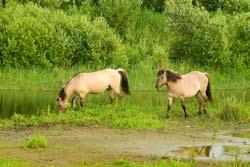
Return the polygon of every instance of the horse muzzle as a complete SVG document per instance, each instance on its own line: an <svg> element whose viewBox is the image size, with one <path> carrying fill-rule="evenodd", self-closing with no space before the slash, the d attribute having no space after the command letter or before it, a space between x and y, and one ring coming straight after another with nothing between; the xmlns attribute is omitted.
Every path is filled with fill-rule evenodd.
<svg viewBox="0 0 250 167"><path fill-rule="evenodd" d="M158 92L160 89L160 88L157 83L155 86L155 88Z"/></svg>

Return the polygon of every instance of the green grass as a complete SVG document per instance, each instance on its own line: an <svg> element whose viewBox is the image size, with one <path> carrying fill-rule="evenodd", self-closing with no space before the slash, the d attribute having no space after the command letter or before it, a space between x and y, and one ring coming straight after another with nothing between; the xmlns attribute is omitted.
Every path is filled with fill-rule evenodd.
<svg viewBox="0 0 250 167"><path fill-rule="evenodd" d="M109 163L93 163L83 162L81 166L80 164L80 167L202 167L200 166L205 167L248 167L249 163L245 163L238 160L237 159L233 162L228 163L216 162L208 162L204 163L200 162L196 162L193 160L186 161L176 160L171 159L169 160L159 160L155 162L148 162L146 161L142 163L137 163L125 160L119 160Z"/></svg>
<svg viewBox="0 0 250 167"><path fill-rule="evenodd" d="M29 140L25 143L25 147L30 148L44 148L48 147L48 141L47 137L44 136L40 134L36 134L32 135L30 139L27 139Z"/></svg>
<svg viewBox="0 0 250 167"><path fill-rule="evenodd" d="M39 68L27 69L16 69L12 68L6 69L0 69L0 89L23 90L58 90L76 73L80 72L84 72L95 71L101 68L96 67L95 69L83 66L77 66L67 69L62 68L44 69ZM221 71L210 68L207 68L195 66L189 66L185 64L175 64L171 63L166 65L165 64L165 68L179 72L184 73L195 70L204 71L208 72L210 75L212 87L212 91L220 89L244 89L249 88L250 80L250 69L230 69L230 71ZM152 63L146 61L130 69L127 69L129 76L130 85L132 90L154 90L154 86L156 79L156 74L158 70L163 67L156 67L152 65Z"/></svg>
<svg viewBox="0 0 250 167"><path fill-rule="evenodd" d="M118 160L111 163L106 164L100 163L94 164L90 164L86 162L81 165L81 167L86 167L90 166L95 167L192 167L192 164L187 162L183 162L175 160L166 161L160 160L154 163L148 162L140 163L136 163L125 160Z"/></svg>
<svg viewBox="0 0 250 167"><path fill-rule="evenodd" d="M149 129L172 129L176 127L190 126L196 128L201 128L218 129L224 127L230 128L230 125L249 123L250 119L249 108L249 103L237 103L239 110L237 116L237 118L239 114L241 119L233 119L235 121L228 121L220 118L225 109L225 105L220 103L209 104L208 109L209 114L207 115L197 116L197 105L194 99L190 100L187 104L189 118L185 121L179 102L174 104L169 119L164 121L163 117L166 109L166 104L162 104L162 106L156 106L148 104L137 105L132 103L128 97L121 104L117 102L113 105L107 104L96 104L90 103L86 104L85 108L78 108L74 109L70 108L66 113L59 113L55 111L51 111L50 109L44 110L41 115L34 115L30 116L19 114L15 114L10 118L0 119L0 128L22 127L31 126L51 125L64 124L78 126L105 126L113 128Z"/></svg>
<svg viewBox="0 0 250 167"><path fill-rule="evenodd" d="M1 158L0 156L0 166L3 167L25 167L23 166L27 167L31 167L30 166L28 163L18 160L17 160L6 158Z"/></svg>
<svg viewBox="0 0 250 167"><path fill-rule="evenodd" d="M47 124L53 125L58 124L65 124L81 126L86 125L97 125L106 126L114 128L153 129L166 129L177 126L190 126L205 128L212 127L215 129L232 124L246 123L250 121L250 115L248 111L250 110L250 102L245 99L249 97L247 89L250 84L250 70L242 70L232 69L230 72L226 71L217 71L213 69L187 66L186 64L167 64L168 69L172 69L181 72L186 72L194 70L207 71L210 73L212 92L214 99L214 103L208 103L207 111L210 115L201 117L196 116L198 106L195 98L188 99L186 103L187 111L190 117L189 119L184 121L183 112L178 101L174 101L169 120L165 121L163 117L166 111L167 101L164 87L160 93L155 91L154 86L156 78L155 74L159 68L154 67L151 62L144 62L128 70L130 84L132 95L124 99L121 104L109 105L108 99L106 95L91 95L87 97L86 104L84 109L71 109L66 113L60 113L47 109L38 113L42 115L34 115L30 116L18 114L13 115L12 118L0 119L0 128L26 126L35 126ZM93 69L79 66L69 69L62 69L58 68L52 69L6 69L0 71L0 89L55 90L59 90L72 75L80 71L93 71ZM28 113L35 113L33 110ZM234 89L238 89L236 92Z"/></svg>
<svg viewBox="0 0 250 167"><path fill-rule="evenodd" d="M117 160L113 162L105 163L101 162L95 163L83 162L79 165L69 165L72 167L197 167L201 166L208 167L248 167L249 163L245 163L238 160L233 161L235 162L227 163L223 163L209 162L205 163L199 162L194 162L190 160L189 161L173 160L174 159L166 160L159 160L155 162L146 161L144 162L138 163L126 160ZM13 159L5 158L0 158L0 166L3 167L31 167L36 166L23 161ZM39 164L42 165L46 165L44 164Z"/></svg>

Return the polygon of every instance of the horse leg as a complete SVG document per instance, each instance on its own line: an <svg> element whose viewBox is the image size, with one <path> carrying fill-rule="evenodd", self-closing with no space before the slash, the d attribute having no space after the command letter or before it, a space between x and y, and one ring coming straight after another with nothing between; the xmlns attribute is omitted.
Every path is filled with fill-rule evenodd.
<svg viewBox="0 0 250 167"><path fill-rule="evenodd" d="M203 114L202 113L202 109L203 99L199 91L196 95L196 98L198 102L199 107L198 114L199 115Z"/></svg>
<svg viewBox="0 0 250 167"><path fill-rule="evenodd" d="M75 105L75 102L78 96L79 95L75 95L75 97L74 95L71 101L71 104L74 109Z"/></svg>
<svg viewBox="0 0 250 167"><path fill-rule="evenodd" d="M109 91L108 89L110 101L110 104L113 104L116 97L117 96L114 90L110 89Z"/></svg>
<svg viewBox="0 0 250 167"><path fill-rule="evenodd" d="M169 96L168 97L168 102L167 111L165 115L166 120L168 117L169 119L169 115L173 101L173 97Z"/></svg>
<svg viewBox="0 0 250 167"><path fill-rule="evenodd" d="M184 98L180 98L181 103L183 111L184 111L184 115L186 119L188 116L186 112L185 99Z"/></svg>
<svg viewBox="0 0 250 167"><path fill-rule="evenodd" d="M81 93L79 94L80 100L80 106L83 107L84 105L86 94L85 93Z"/></svg>
<svg viewBox="0 0 250 167"><path fill-rule="evenodd" d="M208 98L206 94L206 91L202 91L204 92L201 92L201 96L206 103L208 100ZM203 107L203 111L206 115L207 113L206 108L206 104L204 102Z"/></svg>

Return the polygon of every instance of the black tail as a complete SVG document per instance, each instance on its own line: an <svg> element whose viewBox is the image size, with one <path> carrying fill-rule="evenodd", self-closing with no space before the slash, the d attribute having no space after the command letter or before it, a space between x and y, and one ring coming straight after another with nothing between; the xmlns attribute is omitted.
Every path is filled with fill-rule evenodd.
<svg viewBox="0 0 250 167"><path fill-rule="evenodd" d="M206 96L207 96L209 101L212 102L213 100L211 92L210 84L210 80L208 75L206 72L205 74L208 79L208 83L206 91Z"/></svg>
<svg viewBox="0 0 250 167"><path fill-rule="evenodd" d="M118 71L121 76L121 87L122 91L126 93L128 95L130 95L130 90L129 86L128 77L126 71L122 70L118 70Z"/></svg>

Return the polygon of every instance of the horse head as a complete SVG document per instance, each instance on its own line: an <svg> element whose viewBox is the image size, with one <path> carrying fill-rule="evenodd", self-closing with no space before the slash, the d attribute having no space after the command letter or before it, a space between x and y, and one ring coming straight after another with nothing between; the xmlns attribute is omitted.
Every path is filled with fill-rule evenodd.
<svg viewBox="0 0 250 167"><path fill-rule="evenodd" d="M162 85L166 85L167 83L166 70L162 70L164 69L160 70L157 72L157 80L155 84L155 87L157 91L159 90Z"/></svg>
<svg viewBox="0 0 250 167"><path fill-rule="evenodd" d="M59 93L59 95L57 99L57 103L59 111L61 112L65 112L68 104L67 100L64 99L66 99L66 95L64 91L64 87Z"/></svg>

